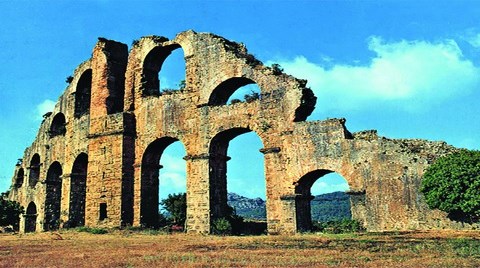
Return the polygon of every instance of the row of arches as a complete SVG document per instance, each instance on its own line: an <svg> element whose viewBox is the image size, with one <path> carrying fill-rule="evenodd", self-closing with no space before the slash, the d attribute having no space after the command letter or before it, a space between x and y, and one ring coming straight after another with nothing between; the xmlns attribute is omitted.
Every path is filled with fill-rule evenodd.
<svg viewBox="0 0 480 268"><path fill-rule="evenodd" d="M69 210L68 221L63 225L66 227L72 227L83 226L85 222L86 177L87 179L88 158L87 154L82 153L77 156L74 162L70 176L70 181ZM62 188L64 172L60 163L56 160L48 168L45 182L46 192L44 207L43 230L55 230L60 227L61 219ZM33 201L28 204L25 216L25 232L32 232L36 231L37 225L37 206ZM33 158L35 163L41 161L37 153ZM34 176L37 176L36 180L38 181L38 177L39 169L35 171ZM32 167L29 171L32 172Z"/></svg>
<svg viewBox="0 0 480 268"><path fill-rule="evenodd" d="M230 212L227 199L228 193L236 193L251 198L259 197L266 200L266 187L263 156L259 151L263 146L262 142L256 133L247 128L234 128L219 133L212 139L209 152L209 164L210 206L211 220L226 217ZM182 142L178 138L164 137L155 140L147 146L142 157L141 172L141 179L140 224L145 227L157 227L159 223L159 205L162 195L169 191L168 186L162 186L163 182L169 171L164 172L172 162L164 160L168 148L180 144L182 154L177 156L175 161L181 162L185 152ZM313 196L330 191L321 189L322 185L314 187L315 182L322 178L322 181L328 180L335 186L334 191L348 191L348 184L344 178L330 170L317 170L308 173L299 179L295 189L298 230L303 231L312 230L314 218L311 213L312 208ZM235 145L235 140L241 141ZM229 150L232 144L234 150ZM186 187L180 189L186 192ZM237 155L235 151L240 151Z"/></svg>

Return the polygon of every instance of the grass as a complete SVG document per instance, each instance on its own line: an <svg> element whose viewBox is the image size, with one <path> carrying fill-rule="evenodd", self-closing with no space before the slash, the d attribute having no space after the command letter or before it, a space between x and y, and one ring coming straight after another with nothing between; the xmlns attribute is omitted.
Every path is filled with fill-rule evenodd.
<svg viewBox="0 0 480 268"><path fill-rule="evenodd" d="M204 236L198 235L153 233L142 230L112 230L101 235L75 230L18 235L0 234L0 267L160 267L480 267L480 232L476 231L465 232L455 231L377 233L335 234L307 234L291 236Z"/></svg>

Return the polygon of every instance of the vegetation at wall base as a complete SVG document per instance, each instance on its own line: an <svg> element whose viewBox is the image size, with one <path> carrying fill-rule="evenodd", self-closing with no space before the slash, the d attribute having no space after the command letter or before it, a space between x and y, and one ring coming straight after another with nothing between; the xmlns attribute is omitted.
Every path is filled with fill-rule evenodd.
<svg viewBox="0 0 480 268"><path fill-rule="evenodd" d="M11 201L7 199L9 192L5 192L0 194L0 226L12 226L14 230L18 230L20 218L20 215L24 213L24 209L19 203L15 201Z"/></svg>
<svg viewBox="0 0 480 268"><path fill-rule="evenodd" d="M480 221L480 151L468 150L463 150L437 159L426 171L423 177L421 190L429 207L433 209L439 209L448 213L451 219L471 223Z"/></svg>
<svg viewBox="0 0 480 268"><path fill-rule="evenodd" d="M339 220L324 222L318 221L320 222L315 222L313 223L314 231L325 233L330 233L334 234L347 233L364 232L365 230L364 228L359 221L355 220L345 219L341 220Z"/></svg>

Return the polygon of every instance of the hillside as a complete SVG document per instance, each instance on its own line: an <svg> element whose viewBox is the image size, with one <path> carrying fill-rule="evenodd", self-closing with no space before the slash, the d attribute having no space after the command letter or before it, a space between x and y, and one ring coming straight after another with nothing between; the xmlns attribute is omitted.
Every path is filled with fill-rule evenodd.
<svg viewBox="0 0 480 268"><path fill-rule="evenodd" d="M324 221L337 220L345 218L351 219L350 204L350 199L348 195L343 192L334 192L332 193L324 194L315 196L314 200L312 200L312 219L315 221ZM247 219L266 220L266 215L265 208L266 202L260 198L249 198L233 193L228 193L227 200L229 205L235 208L237 214Z"/></svg>

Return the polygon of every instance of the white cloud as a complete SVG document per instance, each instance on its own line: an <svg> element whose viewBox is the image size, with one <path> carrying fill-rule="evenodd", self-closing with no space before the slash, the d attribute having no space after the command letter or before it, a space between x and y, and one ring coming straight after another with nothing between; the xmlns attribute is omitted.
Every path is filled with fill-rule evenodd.
<svg viewBox="0 0 480 268"><path fill-rule="evenodd" d="M309 81L308 85L313 89L317 97L317 108L323 111L336 109L347 110L368 107L373 103L380 102L398 106L408 111L415 111L439 103L453 96L465 94L475 89L480 83L479 69L475 67L471 61L463 57L462 52L454 40L445 40L435 43L423 41L402 41L389 44L378 37L371 37L367 47L376 54L369 64L364 66L344 64L335 64L325 68L325 63L315 64L301 55L291 60L277 61L288 73L300 78L304 78Z"/></svg>
<svg viewBox="0 0 480 268"><path fill-rule="evenodd" d="M480 48L480 34L478 33L469 33L465 38L468 43L472 46L476 48Z"/></svg>
<svg viewBox="0 0 480 268"><path fill-rule="evenodd" d="M48 112L52 112L55 106L56 102L49 99L46 99L41 103L36 106L36 119L42 119L42 116Z"/></svg>

